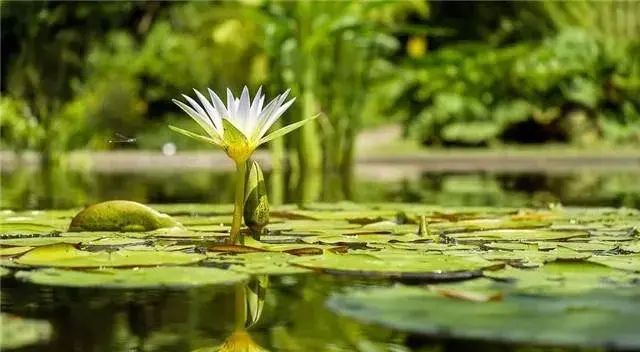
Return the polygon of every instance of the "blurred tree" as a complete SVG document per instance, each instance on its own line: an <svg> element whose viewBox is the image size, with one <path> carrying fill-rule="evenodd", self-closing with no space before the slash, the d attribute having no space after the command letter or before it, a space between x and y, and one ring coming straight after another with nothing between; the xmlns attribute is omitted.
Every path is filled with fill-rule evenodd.
<svg viewBox="0 0 640 352"><path fill-rule="evenodd" d="M93 42L99 40L110 27L127 25L133 8L143 6L130 3L125 4L105 3L35 2L2 2L2 66L3 77L2 92L21 101L35 119L42 133L34 136L36 146L42 153L42 160L45 165L52 163L67 147L67 143L72 135L83 130L83 120L72 120L70 115L65 113L83 76L85 65L84 57Z"/></svg>
<svg viewBox="0 0 640 352"><path fill-rule="evenodd" d="M353 149L356 135L365 123L375 123L390 100L388 96L393 94L393 84L398 82L394 67L388 60L399 52L400 45L394 34L401 31L401 26L411 14L427 15L426 3L421 1L400 2L382 1L365 3L348 2L301 2L293 3L269 2L263 19L267 26L264 46L275 75L279 75L285 87L291 87L294 94L300 97L300 119L321 111L325 117L320 120L320 129L312 125L305 126L300 133L299 150L299 163L303 170L320 168L322 162L327 170L339 168L348 169L353 160Z"/></svg>
<svg viewBox="0 0 640 352"><path fill-rule="evenodd" d="M551 2L509 3L502 12L488 3L464 4L479 9L480 14L472 23L456 24L461 4L434 4L433 26L453 25L458 30L433 40L440 47L425 57L411 59L406 67L411 67L407 76L409 102L417 101L423 104L407 104L405 99L398 105L408 110L407 132L427 144L476 146L508 142L520 143L560 141L586 145L607 141L615 143L640 143L639 115L640 105L640 63L638 59L640 8L636 2L621 1L617 2ZM469 33L467 27L478 27L479 32ZM464 41L466 35L476 41ZM445 19L438 19L438 14L443 14Z"/></svg>

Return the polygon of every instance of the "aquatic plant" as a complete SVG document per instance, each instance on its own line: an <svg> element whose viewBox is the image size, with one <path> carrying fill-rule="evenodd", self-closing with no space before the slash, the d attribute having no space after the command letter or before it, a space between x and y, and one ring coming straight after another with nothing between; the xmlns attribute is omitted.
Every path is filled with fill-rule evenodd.
<svg viewBox="0 0 640 352"><path fill-rule="evenodd" d="M198 123L208 136L198 134L173 126L168 126L173 130L189 137L221 147L236 164L236 181L234 209L230 239L233 244L239 240L245 198L246 164L250 157L257 147L275 138L280 137L300 127L316 117L317 115L288 125L268 134L267 133L272 126L294 102L295 98L285 102L289 94L289 90L277 96L264 107L265 97L260 86L252 102L250 97L248 89L245 85L239 98L234 97L233 93L227 88L227 104L225 105L215 92L208 88L211 102L201 93L193 89L200 103L186 95L182 94L190 106L178 100L172 100L176 104Z"/></svg>
<svg viewBox="0 0 640 352"><path fill-rule="evenodd" d="M269 222L269 203L263 174L259 164L255 161L251 160L247 162L247 169L248 169L245 188L244 220L252 237L258 240L264 228Z"/></svg>

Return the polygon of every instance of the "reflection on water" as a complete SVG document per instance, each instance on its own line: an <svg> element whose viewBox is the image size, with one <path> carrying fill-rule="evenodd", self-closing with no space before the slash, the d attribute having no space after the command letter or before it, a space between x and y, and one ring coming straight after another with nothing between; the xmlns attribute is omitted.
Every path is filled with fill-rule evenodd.
<svg viewBox="0 0 640 352"><path fill-rule="evenodd" d="M550 173L535 172L427 172L416 174L407 173L404 177L381 181L335 174L322 177L318 174L303 177L290 172L274 174L266 172L265 177L270 188L269 193L271 203L295 203L301 200L375 202L418 202L454 206L542 206L559 202L566 205L640 207L640 183L636 182L640 174L640 169L611 170L600 170ZM74 171L59 168L45 171L31 168L2 171L1 208L61 208L78 207L108 199L125 199L148 203L182 203L186 202L203 203L231 203L234 197L231 172L202 170L152 172L102 173Z"/></svg>
<svg viewBox="0 0 640 352"><path fill-rule="evenodd" d="M328 278L297 276L277 277L268 282L270 292L266 292L266 279L255 279L245 285L225 287L209 287L179 291L155 290L106 290L50 287L46 288L8 280L2 284L2 310L22 316L35 317L50 321L54 328L53 339L46 344L28 349L34 351L200 351L217 351L220 346L228 348L222 351L258 351L262 348L273 351L355 351L359 344L386 346L396 345L396 351L408 351L402 346L407 335L392 332L381 328L364 325L337 316L325 309L324 302L331 289L346 284ZM250 346L255 349L230 349Z"/></svg>
<svg viewBox="0 0 640 352"><path fill-rule="evenodd" d="M300 352L317 351L377 351L411 352L484 351L549 352L588 351L592 350L511 346L478 341L438 339L396 331L355 321L330 312L325 305L328 296L347 287L371 285L386 286L391 284L383 281L348 280L317 275L273 276L266 287L266 281L254 280L245 285L221 287L207 287L185 290L107 290L80 288L44 287L4 279L2 290L2 311L22 316L47 320L53 325L54 333L52 339L46 343L21 349L20 351L82 352L104 351L117 352L147 351L151 352L272 351Z"/></svg>

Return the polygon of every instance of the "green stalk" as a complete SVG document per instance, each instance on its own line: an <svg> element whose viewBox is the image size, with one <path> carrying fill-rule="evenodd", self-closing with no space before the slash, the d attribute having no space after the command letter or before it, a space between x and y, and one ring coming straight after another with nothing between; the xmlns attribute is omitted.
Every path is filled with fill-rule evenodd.
<svg viewBox="0 0 640 352"><path fill-rule="evenodd" d="M242 223L245 191L246 165L245 161L240 162L236 162L236 185L235 189L234 210L231 230L230 235L230 240L232 244L237 244L243 242L241 236L240 231Z"/></svg>
<svg viewBox="0 0 640 352"><path fill-rule="evenodd" d="M271 204L278 205L282 204L284 201L284 175L285 147L283 138L277 138L268 143L271 151L272 163L272 167L270 181L270 193L269 197ZM278 121L275 128L276 130L282 126Z"/></svg>

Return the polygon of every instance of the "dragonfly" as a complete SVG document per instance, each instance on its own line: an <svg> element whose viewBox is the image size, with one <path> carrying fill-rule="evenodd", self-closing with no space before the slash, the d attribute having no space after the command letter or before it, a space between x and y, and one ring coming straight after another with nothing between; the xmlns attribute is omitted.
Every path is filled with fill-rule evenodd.
<svg viewBox="0 0 640 352"><path fill-rule="evenodd" d="M136 142L136 138L130 138L125 136L121 134L116 132L115 135L115 136L117 139L110 140L107 142L112 143L132 143Z"/></svg>

